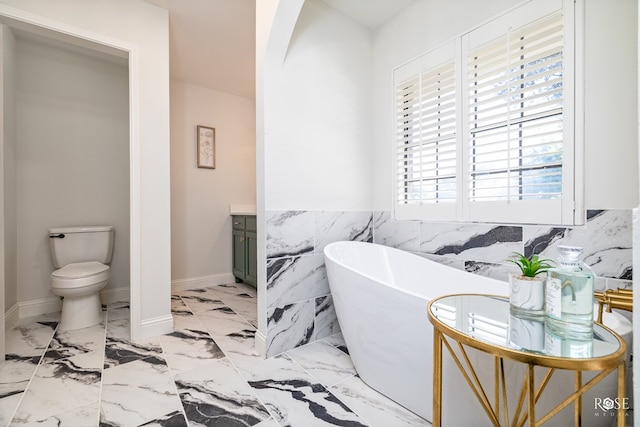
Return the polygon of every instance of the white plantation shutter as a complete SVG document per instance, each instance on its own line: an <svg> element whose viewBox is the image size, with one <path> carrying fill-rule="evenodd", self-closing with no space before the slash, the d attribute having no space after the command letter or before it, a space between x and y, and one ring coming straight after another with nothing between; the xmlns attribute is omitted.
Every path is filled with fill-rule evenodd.
<svg viewBox="0 0 640 427"><path fill-rule="evenodd" d="M576 157L575 132L581 124L580 114L575 111L575 66L574 3L570 0L541 0L527 3L455 39L448 45L428 53L394 71L395 99L395 214L398 219L454 220L511 223L580 224L583 216L574 212L576 206L582 206L582 196L576 193L576 177L582 168L573 161Z"/></svg>
<svg viewBox="0 0 640 427"><path fill-rule="evenodd" d="M474 202L493 201L506 201L517 210L516 202L538 200L551 201L546 205L558 205L563 193L564 113L564 70L563 15L559 12L529 25L514 29L510 28L504 36L470 51L467 58L468 64L468 197L472 217ZM559 207L540 207L540 209L554 209L559 213ZM560 222L560 217L550 218L551 222Z"/></svg>
<svg viewBox="0 0 640 427"><path fill-rule="evenodd" d="M435 65L427 63L414 73L410 73L408 78L396 82L396 165L395 163L397 205L402 213L408 213L426 209L431 211L431 215L451 219L455 212L455 204L457 200L457 184L458 146L456 138L457 119L456 114L456 76L452 48L448 47L439 53L450 57L445 62Z"/></svg>

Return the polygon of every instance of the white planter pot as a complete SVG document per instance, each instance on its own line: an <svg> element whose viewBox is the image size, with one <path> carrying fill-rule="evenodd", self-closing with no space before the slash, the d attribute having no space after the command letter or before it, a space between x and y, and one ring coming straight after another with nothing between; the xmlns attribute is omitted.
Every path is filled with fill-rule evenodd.
<svg viewBox="0 0 640 427"><path fill-rule="evenodd" d="M540 277L527 277L520 275L510 274L510 303L512 313L517 315L540 316L544 315L545 289L545 279Z"/></svg>

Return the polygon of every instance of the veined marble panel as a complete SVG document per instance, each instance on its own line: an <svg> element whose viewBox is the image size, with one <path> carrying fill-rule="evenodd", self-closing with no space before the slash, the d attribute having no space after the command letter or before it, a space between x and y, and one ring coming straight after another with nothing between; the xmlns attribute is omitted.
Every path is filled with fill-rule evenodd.
<svg viewBox="0 0 640 427"><path fill-rule="evenodd" d="M252 326L246 320L227 306L205 311L199 313L199 319L215 340L219 336L223 335L247 328Z"/></svg>
<svg viewBox="0 0 640 427"><path fill-rule="evenodd" d="M458 257L468 260L472 260L488 262L501 262L508 258L513 252L522 252L523 245L522 241L523 237L522 228L517 226L500 226L480 224L429 223L421 223L420 231L421 239L420 251L426 253Z"/></svg>
<svg viewBox="0 0 640 427"><path fill-rule="evenodd" d="M416 254L427 259L437 262L437 263L461 270L465 270L465 261L462 259L453 257L436 255L420 253Z"/></svg>
<svg viewBox="0 0 640 427"><path fill-rule="evenodd" d="M315 300L316 311L315 314L315 335L314 339L317 340L334 335L341 331L338 321L331 295L319 297Z"/></svg>
<svg viewBox="0 0 640 427"><path fill-rule="evenodd" d="M359 417L329 391L289 358L283 355L268 359L257 365L249 381L260 399L281 425L296 426L335 425L358 427L368 426Z"/></svg>
<svg viewBox="0 0 640 427"><path fill-rule="evenodd" d="M287 355L293 360L301 366L319 382L327 386L331 386L340 382L356 374L355 368L349 356L337 348L326 342L320 341L288 351Z"/></svg>
<svg viewBox="0 0 640 427"><path fill-rule="evenodd" d="M7 325L5 332L5 365L0 371L0 425L7 425L11 416L18 405L34 374L45 350L54 334L59 316L44 315L33 318L20 319L12 326Z"/></svg>
<svg viewBox="0 0 640 427"><path fill-rule="evenodd" d="M150 357L106 369L103 373L103 379L100 423L106 425L138 426L183 409L169 370L163 359L155 357Z"/></svg>
<svg viewBox="0 0 640 427"><path fill-rule="evenodd" d="M192 313L190 309L185 306L185 310L179 309L178 310L174 309L172 310L173 324L175 331L187 329L193 329L200 330L204 329L204 327L197 316Z"/></svg>
<svg viewBox="0 0 640 427"><path fill-rule="evenodd" d="M605 281L605 285L604 289L619 289L617 288L632 290L633 288L633 281L629 280L609 279L604 279Z"/></svg>
<svg viewBox="0 0 640 427"><path fill-rule="evenodd" d="M4 426L8 426L15 410L18 406L22 397L23 397L24 393L23 392L15 394L0 398L0 425Z"/></svg>
<svg viewBox="0 0 640 427"><path fill-rule="evenodd" d="M271 258L289 256L294 256L313 252L314 248L315 213L307 211L268 211L265 213L266 219L266 254L267 258Z"/></svg>
<svg viewBox="0 0 640 427"><path fill-rule="evenodd" d="M555 248L559 244L565 239L568 229L566 228L532 226L523 226L524 253L527 257L536 254L544 258L548 258L549 248L551 247ZM556 259L554 255L552 259Z"/></svg>
<svg viewBox="0 0 640 427"><path fill-rule="evenodd" d="M187 311L191 313L191 311L188 307L180 297L180 296L174 294L174 295L171 296L171 312L174 313L181 313Z"/></svg>
<svg viewBox="0 0 640 427"><path fill-rule="evenodd" d="M103 321L100 324L76 330L62 331L56 331L44 356L44 361L47 362L93 351L102 351L104 347L105 337L105 325Z"/></svg>
<svg viewBox="0 0 640 427"><path fill-rule="evenodd" d="M128 319L120 319L107 322L107 328L104 358L104 369L151 357L159 357L162 353L162 348L157 337L136 341L131 341L130 336L130 324Z"/></svg>
<svg viewBox="0 0 640 427"><path fill-rule="evenodd" d="M420 232L420 222L416 221L398 221L391 219L391 212L374 212L374 221L373 242L379 244L404 250L412 252L418 252L420 248L419 234Z"/></svg>
<svg viewBox="0 0 640 427"><path fill-rule="evenodd" d="M216 336L216 341L228 358L243 375L247 375L255 368L256 364L260 363L264 360L263 356L256 351L255 346L255 338L256 328L247 328L229 333L225 335L220 335Z"/></svg>
<svg viewBox="0 0 640 427"><path fill-rule="evenodd" d="M257 298L248 293L243 293L228 295L222 295L221 298L228 308L244 319L248 323L256 327L257 327Z"/></svg>
<svg viewBox="0 0 640 427"><path fill-rule="evenodd" d="M62 359L56 360L50 363L44 363L39 366L14 416L12 425L21 425L45 419L51 416L65 412L81 406L87 405L100 399L100 385L103 356L100 351L89 352Z"/></svg>
<svg viewBox="0 0 640 427"><path fill-rule="evenodd" d="M130 319L130 307L129 302L117 302L108 305L107 317L107 321L110 321L122 319Z"/></svg>
<svg viewBox="0 0 640 427"><path fill-rule="evenodd" d="M468 261L465 264L465 270L468 272L503 281L509 281L509 272L517 272L517 267L512 268L503 264Z"/></svg>
<svg viewBox="0 0 640 427"><path fill-rule="evenodd" d="M216 293L206 288L196 289L181 291L178 294L185 304L195 313L215 307L220 307L225 306Z"/></svg>
<svg viewBox="0 0 640 427"><path fill-rule="evenodd" d="M267 260L267 307L282 306L291 303L312 298L330 293L324 262L324 254L312 254L300 256L277 258Z"/></svg>
<svg viewBox="0 0 640 427"><path fill-rule="evenodd" d="M309 343L313 337L314 329L315 305L315 299L308 300L270 309L267 314L267 357L273 356L301 345Z"/></svg>
<svg viewBox="0 0 640 427"><path fill-rule="evenodd" d="M253 390L234 368L227 358L212 361L195 369L176 374L175 381L187 418L191 424L204 426L212 425L253 426L271 417L257 398Z"/></svg>
<svg viewBox="0 0 640 427"><path fill-rule="evenodd" d="M95 426L99 418L99 402L95 401L87 405L57 414L52 415L45 418L37 420L29 425L34 425L48 427L66 427L89 426Z"/></svg>
<svg viewBox="0 0 640 427"><path fill-rule="evenodd" d="M579 227L564 229L558 229L539 227L525 227L526 250L530 252L534 251L544 258L557 259L557 246L564 245L581 246L584 250L582 258L585 263L591 267L596 275L609 278L632 279L632 210L608 210L600 211L590 210L587 215L587 223L585 227Z"/></svg>
<svg viewBox="0 0 640 427"><path fill-rule="evenodd" d="M280 427L280 424L272 418L270 418L261 422L255 426L253 427Z"/></svg>
<svg viewBox="0 0 640 427"><path fill-rule="evenodd" d="M224 284L212 286L205 288L215 293L219 298L223 300L227 297L238 297L247 294L252 297L257 298L257 289L254 287L245 283L231 283L227 284Z"/></svg>
<svg viewBox="0 0 640 427"><path fill-rule="evenodd" d="M160 336L160 340L163 348L167 363L173 373L186 371L196 367L206 365L212 360L224 357L224 353L222 351L211 337L208 332L201 330L191 330L185 329Z"/></svg>
<svg viewBox="0 0 640 427"><path fill-rule="evenodd" d="M182 411L176 411L178 410L172 412L140 425L140 427L188 427L188 424Z"/></svg>
<svg viewBox="0 0 640 427"><path fill-rule="evenodd" d="M54 332L49 325L36 324L32 326L22 324L6 330L6 349L5 364L0 373L0 408L12 402L17 403L14 396L19 396L26 390L30 380L37 368L43 353ZM15 405L11 406L11 413L15 409Z"/></svg>
<svg viewBox="0 0 640 427"><path fill-rule="evenodd" d="M356 241L373 242L373 217L372 212L323 212L316 213L315 236L315 253L322 254L325 246L330 243L338 241Z"/></svg>
<svg viewBox="0 0 640 427"><path fill-rule="evenodd" d="M372 426L417 427L428 427L432 424L408 410L402 407L366 385L359 377L353 376L337 384L330 388L330 391L362 417L365 422Z"/></svg>
<svg viewBox="0 0 640 427"><path fill-rule="evenodd" d="M0 403L9 398L25 391L38 365L40 357L30 356L21 357L14 355L7 355L4 366L0 372Z"/></svg>
<svg viewBox="0 0 640 427"><path fill-rule="evenodd" d="M348 354L348 352L343 350L343 348L346 348L346 344L343 337L342 333L338 333L331 336L325 338L320 341L325 342L335 347L340 349L344 352Z"/></svg>
<svg viewBox="0 0 640 427"><path fill-rule="evenodd" d="M14 355L22 357L31 356L36 356L40 358L47 347L54 333L58 323L56 319L46 316L39 316L35 319L31 318L19 319L13 327L7 328L5 338L5 349L7 356Z"/></svg>

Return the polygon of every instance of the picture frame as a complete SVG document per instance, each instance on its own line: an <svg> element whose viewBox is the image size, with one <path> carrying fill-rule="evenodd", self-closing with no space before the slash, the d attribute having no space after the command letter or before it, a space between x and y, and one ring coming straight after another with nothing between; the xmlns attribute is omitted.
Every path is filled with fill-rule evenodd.
<svg viewBox="0 0 640 427"><path fill-rule="evenodd" d="M202 168L215 169L215 128L201 125L197 125L197 167Z"/></svg>

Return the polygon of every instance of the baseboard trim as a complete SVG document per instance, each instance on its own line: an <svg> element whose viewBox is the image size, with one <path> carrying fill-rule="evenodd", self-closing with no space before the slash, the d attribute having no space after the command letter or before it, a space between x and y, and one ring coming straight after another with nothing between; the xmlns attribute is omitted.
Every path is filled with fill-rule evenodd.
<svg viewBox="0 0 640 427"><path fill-rule="evenodd" d="M143 339L162 335L173 332L173 318L171 314L167 315L154 318L142 320L140 323L139 334L135 339Z"/></svg>
<svg viewBox="0 0 640 427"><path fill-rule="evenodd" d="M60 312L62 308L62 300L58 297L47 298L28 301L18 303L18 317L22 318L40 315L50 313Z"/></svg>
<svg viewBox="0 0 640 427"><path fill-rule="evenodd" d="M172 280L171 284L172 292L177 292L192 289L196 289L211 286L226 284L235 282L235 278L232 273L224 273L222 274L218 274L206 276L183 279Z"/></svg>
<svg viewBox="0 0 640 427"><path fill-rule="evenodd" d="M10 324L22 318L36 316L51 313L61 312L62 306L62 300L56 296L55 297L19 302L9 309L5 314L5 323ZM124 288L107 289L100 292L100 296L102 304L108 304L121 301L129 301L130 291L128 287Z"/></svg>
<svg viewBox="0 0 640 427"><path fill-rule="evenodd" d="M17 303L10 308L6 313L5 311L5 325L14 325L19 319L19 308Z"/></svg>
<svg viewBox="0 0 640 427"><path fill-rule="evenodd" d="M266 336L258 330L256 330L255 337L255 350L264 358L266 358Z"/></svg>
<svg viewBox="0 0 640 427"><path fill-rule="evenodd" d="M100 298L102 304L109 304L117 302L130 301L130 287L118 287L120 288L105 289L100 292Z"/></svg>

